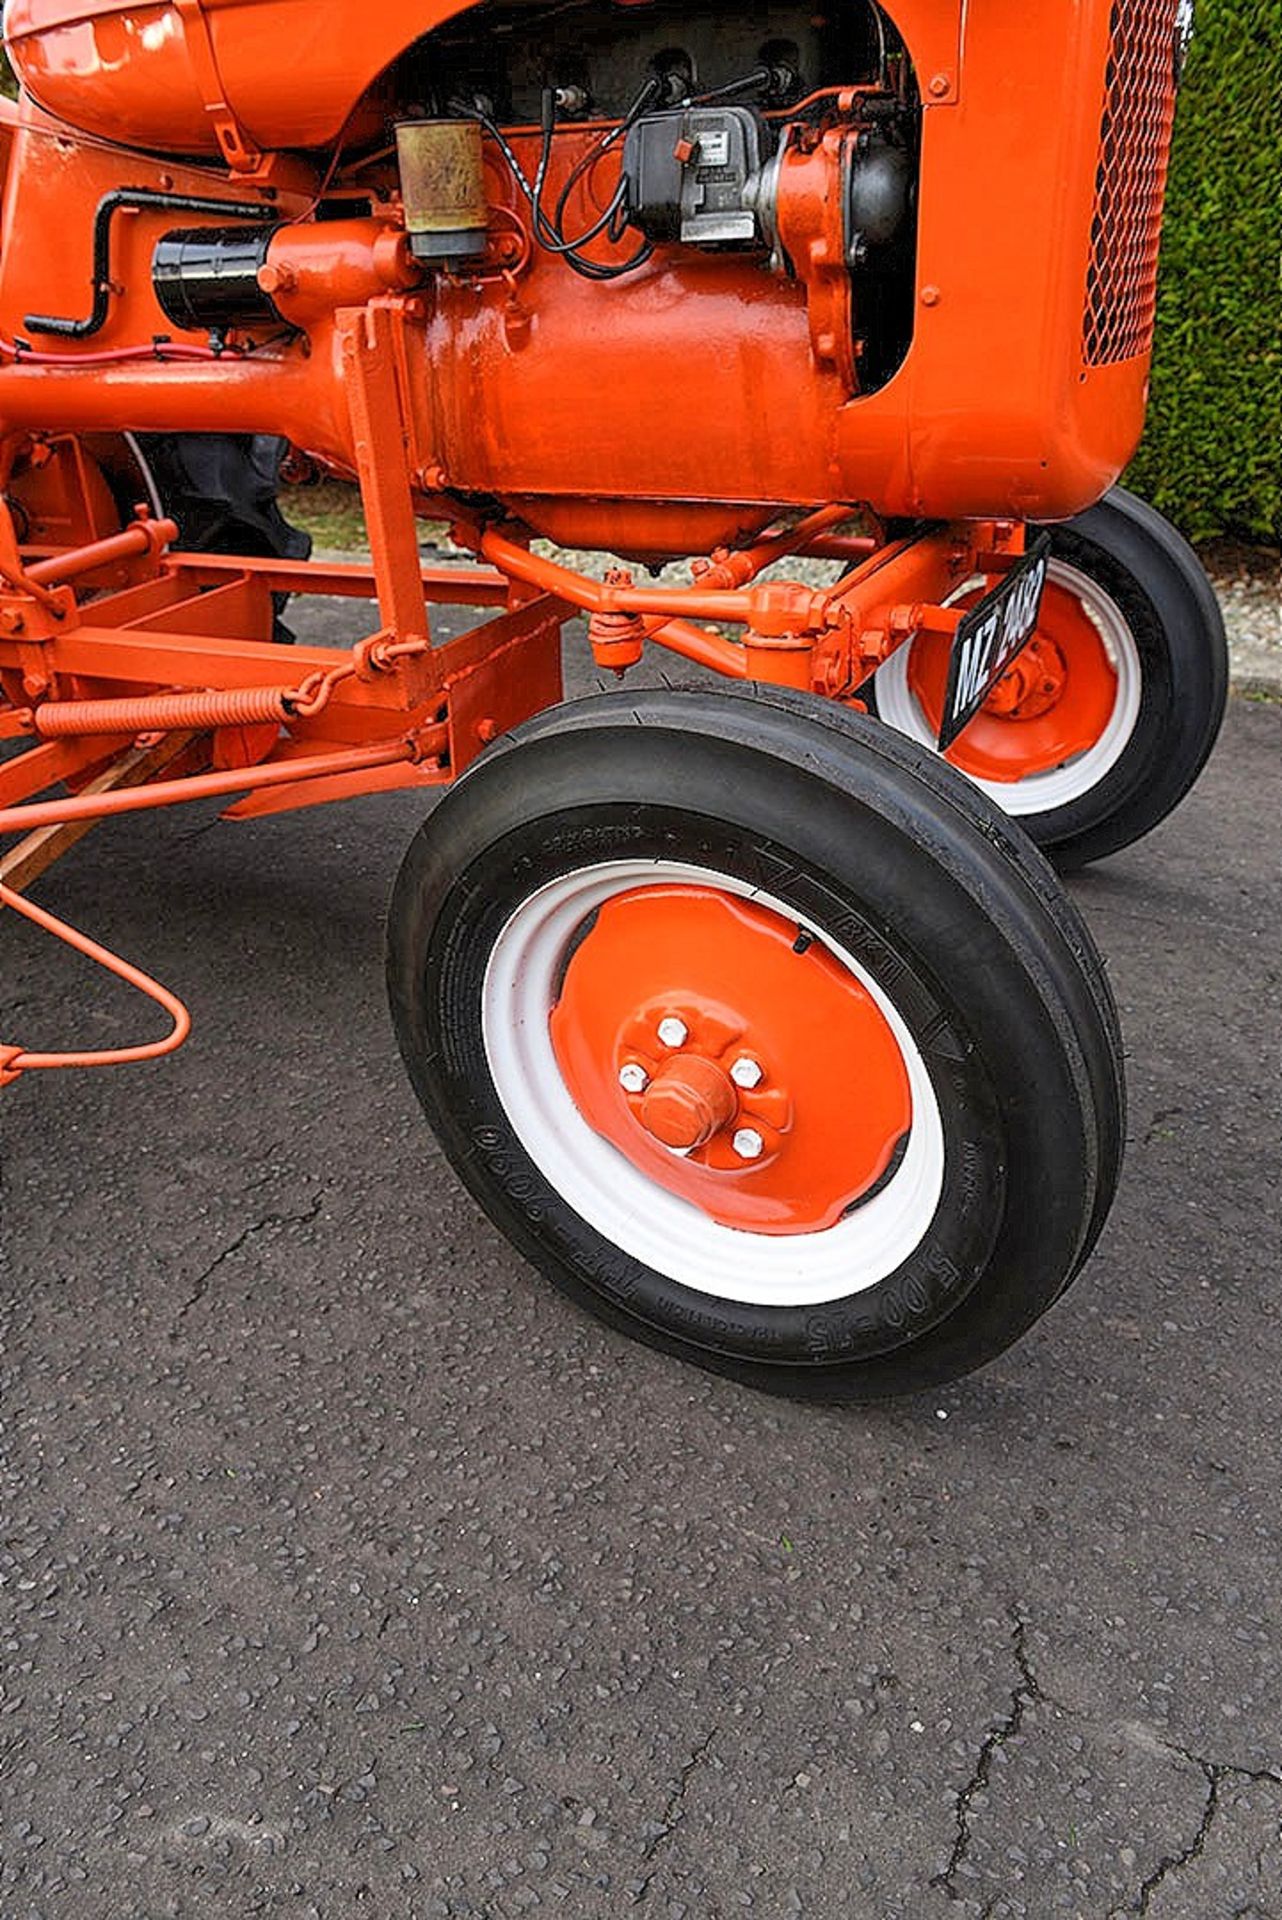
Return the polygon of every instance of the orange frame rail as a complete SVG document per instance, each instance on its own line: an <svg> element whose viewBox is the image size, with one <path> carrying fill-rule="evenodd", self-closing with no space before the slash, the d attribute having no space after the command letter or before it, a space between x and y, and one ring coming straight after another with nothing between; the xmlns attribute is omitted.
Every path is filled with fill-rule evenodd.
<svg viewBox="0 0 1282 1920"><path fill-rule="evenodd" d="M720 549L693 564L690 586L640 585L620 566L600 580L537 553L520 524L460 519L453 537L481 563L423 567L395 338L395 299L339 315L343 363L372 555L369 567L173 553L174 523L140 516L121 532L57 552L22 553L8 508L0 507L0 739L18 747L0 762L0 836L25 836L0 859L0 904L14 906L21 885L98 820L205 799L232 800L228 815L240 819L396 788L440 786L458 776L495 736L562 697L561 656L565 622L583 614L597 665L622 672L652 643L735 679L774 682L857 703L859 687L896 646L925 625L946 628L958 617L944 604L976 570L998 570L1023 548L1023 528L1005 521L929 527L909 540L849 529L857 508L829 503L736 549ZM275 594L329 595L378 605L378 625L347 648L282 647L272 639ZM178 1001L138 971L29 904L25 916L160 1001L175 1022L167 1041L94 1058L93 1064L152 1058L180 1044L188 1026ZM792 556L833 558L844 570L828 588L762 576ZM428 609L443 602L474 607L489 616L458 637L434 644ZM32 1056L11 1046L0 1051L4 1081L35 1065L89 1063L84 1055Z"/></svg>

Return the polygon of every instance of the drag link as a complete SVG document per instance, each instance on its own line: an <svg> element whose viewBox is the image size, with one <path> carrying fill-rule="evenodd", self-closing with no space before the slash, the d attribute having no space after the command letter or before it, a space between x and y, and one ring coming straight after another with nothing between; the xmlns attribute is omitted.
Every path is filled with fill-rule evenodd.
<svg viewBox="0 0 1282 1920"><path fill-rule="evenodd" d="M422 765L444 750L447 731L443 726L423 729L410 736L366 746L190 776L113 792L76 794L64 799L30 802L0 810L0 836L101 819L204 800L245 794L261 789L293 785L405 764Z"/></svg>

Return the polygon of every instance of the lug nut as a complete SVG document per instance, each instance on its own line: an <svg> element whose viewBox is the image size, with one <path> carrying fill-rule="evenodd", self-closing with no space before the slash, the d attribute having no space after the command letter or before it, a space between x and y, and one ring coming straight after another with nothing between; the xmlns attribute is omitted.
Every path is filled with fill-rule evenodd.
<svg viewBox="0 0 1282 1920"><path fill-rule="evenodd" d="M618 1076L619 1083L625 1092L635 1095L643 1092L648 1084L649 1077L644 1067L637 1063L626 1063L620 1068Z"/></svg>
<svg viewBox="0 0 1282 1920"><path fill-rule="evenodd" d="M743 1160L754 1160L762 1155L764 1144L761 1134L752 1128L741 1128L736 1131L733 1137L734 1152Z"/></svg>
<svg viewBox="0 0 1282 1920"><path fill-rule="evenodd" d="M755 1089L761 1082L764 1076L762 1066L750 1056L740 1056L730 1068L730 1077L736 1086L745 1090Z"/></svg>
<svg viewBox="0 0 1282 1920"><path fill-rule="evenodd" d="M658 1026L658 1037L665 1047L675 1050L684 1046L688 1038L688 1030L684 1022L679 1017L669 1016L661 1020Z"/></svg>

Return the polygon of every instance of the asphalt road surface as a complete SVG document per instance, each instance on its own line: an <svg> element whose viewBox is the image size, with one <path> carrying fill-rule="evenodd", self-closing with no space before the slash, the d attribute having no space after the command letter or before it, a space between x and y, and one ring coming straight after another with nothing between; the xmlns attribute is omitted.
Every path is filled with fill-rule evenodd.
<svg viewBox="0 0 1282 1920"><path fill-rule="evenodd" d="M780 1404L633 1347L583 1317L528 1271L458 1188L426 1133L399 1066L382 1000L380 915L422 801L396 798L236 828L191 810L105 828L42 883L38 896L154 970L191 1002L197 1034L173 1063L111 1074L34 1076L0 1099L5 1327L0 1868L2 1918L597 1916L989 1920L1282 1920L1282 1389L1279 1004L1282 919L1282 708L1238 701L1199 792L1162 831L1073 885L1108 957L1125 1021L1134 1104L1120 1204L1088 1270L1050 1318L983 1375L924 1399L846 1413ZM3 926L0 1032L7 1041L112 1044L147 1027L135 1001L14 923Z"/></svg>

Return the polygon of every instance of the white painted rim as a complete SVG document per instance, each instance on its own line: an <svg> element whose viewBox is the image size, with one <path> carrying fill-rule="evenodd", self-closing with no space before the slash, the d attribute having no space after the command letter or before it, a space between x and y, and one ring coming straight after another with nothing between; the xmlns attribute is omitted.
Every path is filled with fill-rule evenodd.
<svg viewBox="0 0 1282 1920"><path fill-rule="evenodd" d="M507 1117L533 1163L578 1215L608 1241L647 1267L702 1294L742 1304L785 1307L820 1305L866 1291L896 1271L922 1241L934 1217L944 1183L944 1136L940 1111L924 1059L897 1009L874 979L817 925L776 899L723 872L665 861L620 860L579 869L544 886L517 909L496 940L485 975L482 1009L483 1038L491 1076ZM552 1044L550 1018L568 946L586 917L612 896L645 884L711 884L764 906L808 931L855 976L874 999L901 1049L910 1085L912 1120L907 1146L896 1172L868 1202L824 1232L787 1236L756 1234L727 1227L658 1185L584 1121L563 1078Z"/></svg>
<svg viewBox="0 0 1282 1920"><path fill-rule="evenodd" d="M1126 617L1098 583L1064 561L1050 560L1047 579L1076 596L1099 633L1118 677L1114 705L1104 730L1092 746L1058 766L1009 782L967 776L1010 815L1018 817L1051 812L1078 800L1098 786L1120 759L1133 734L1139 715L1142 690L1142 670L1137 646ZM877 672L874 684L878 714L888 725L934 749L936 736L910 687L908 677L910 641L899 648ZM982 581L967 581L951 599L955 600Z"/></svg>

